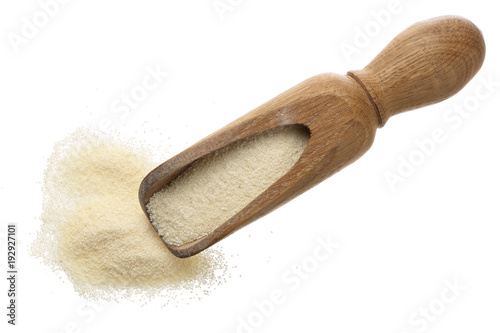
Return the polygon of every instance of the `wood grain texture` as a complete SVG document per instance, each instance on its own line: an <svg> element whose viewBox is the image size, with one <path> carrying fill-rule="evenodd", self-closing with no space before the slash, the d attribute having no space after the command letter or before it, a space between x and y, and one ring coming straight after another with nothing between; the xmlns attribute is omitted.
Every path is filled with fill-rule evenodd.
<svg viewBox="0 0 500 333"><path fill-rule="evenodd" d="M236 120L157 167L144 178L139 190L139 200L144 211L149 218L146 206L153 194L166 186L193 162L233 142L278 126L300 124L309 130L310 138L304 152L294 166L281 178L234 216L208 235L187 244L176 246L165 243L171 252L178 257L187 257L196 254L294 198L340 170L354 161L367 151L373 142L377 127L382 127L391 115L440 101L459 91L478 71L484 58L485 47L480 31L469 21L459 17L448 16L433 19L415 24L399 35L363 70L349 72L347 75L321 74L306 80Z"/></svg>
<svg viewBox="0 0 500 333"><path fill-rule="evenodd" d="M464 87L478 71L484 61L485 53L485 42L479 29L471 22L461 17L453 16L444 16L417 23L411 26L396 37L362 70L347 72L364 86L378 109L380 116L380 128L386 123L389 117L399 113L439 102L452 96Z"/></svg>

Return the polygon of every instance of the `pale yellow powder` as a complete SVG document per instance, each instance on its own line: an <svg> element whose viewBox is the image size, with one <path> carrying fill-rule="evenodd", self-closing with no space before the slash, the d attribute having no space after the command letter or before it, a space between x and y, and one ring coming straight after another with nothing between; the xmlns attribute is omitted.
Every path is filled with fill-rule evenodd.
<svg viewBox="0 0 500 333"><path fill-rule="evenodd" d="M225 279L226 263L218 251L211 251L186 259L179 259L170 253L156 233L140 207L137 195L139 185L144 176L154 167L148 156L132 146L87 130L80 130L57 145L50 159L45 173L42 227L32 247L32 252L58 271L64 271L79 293L90 298L115 298L121 296L166 294L170 291L189 291L198 296L209 291Z"/></svg>
<svg viewBox="0 0 500 333"><path fill-rule="evenodd" d="M304 127L296 125L275 128L238 141L204 157L196 161L165 188L153 195L147 207L152 221L158 232L168 244L182 245L200 238L210 233L238 212L285 174L298 160L306 146L309 138L309 133Z"/></svg>

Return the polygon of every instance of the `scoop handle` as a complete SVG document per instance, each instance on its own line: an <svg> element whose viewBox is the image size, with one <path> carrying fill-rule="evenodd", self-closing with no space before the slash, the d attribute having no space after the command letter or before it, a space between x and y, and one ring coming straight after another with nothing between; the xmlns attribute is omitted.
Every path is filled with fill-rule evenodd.
<svg viewBox="0 0 500 333"><path fill-rule="evenodd" d="M463 88L479 70L484 60L485 54L485 43L481 32L473 23L466 19L458 16L442 16L417 23L411 26L398 35L363 69L348 72L347 75L353 77L365 89L378 113L380 128L384 125L389 117L399 113L439 102L453 95Z"/></svg>

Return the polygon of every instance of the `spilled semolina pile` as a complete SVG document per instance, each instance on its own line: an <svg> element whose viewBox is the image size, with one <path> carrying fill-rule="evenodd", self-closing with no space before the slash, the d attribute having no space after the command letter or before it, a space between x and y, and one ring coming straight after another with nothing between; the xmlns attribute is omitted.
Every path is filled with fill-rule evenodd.
<svg viewBox="0 0 500 333"><path fill-rule="evenodd" d="M196 161L166 187L153 195L147 206L152 222L159 234L168 244L177 245L185 244L200 238L210 233L242 209L284 175L298 160L305 148L309 139L309 133L307 129L298 125L289 125L275 128L235 142L212 153Z"/></svg>
<svg viewBox="0 0 500 333"><path fill-rule="evenodd" d="M225 280L227 273L227 263L218 251L210 250L193 257L185 259L175 258L166 248L143 213L137 197L139 185L145 175L155 166L144 147L136 147L132 144L88 129L80 129L56 146L46 168L43 188L44 196L41 228L31 249L33 254L41 258L56 271L65 273L79 293L89 298L112 299L137 295L168 295L172 292L190 293L194 296L206 294Z"/></svg>

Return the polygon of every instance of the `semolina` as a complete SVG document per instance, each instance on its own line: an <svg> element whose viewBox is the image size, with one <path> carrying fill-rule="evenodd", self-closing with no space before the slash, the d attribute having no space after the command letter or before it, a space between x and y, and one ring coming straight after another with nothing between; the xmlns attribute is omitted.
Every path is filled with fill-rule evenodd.
<svg viewBox="0 0 500 333"><path fill-rule="evenodd" d="M148 203L147 207L152 223L166 243L179 246L193 241L209 234L242 209L285 174L296 163L306 146L309 138L309 133L304 127L297 125L289 125L275 128L235 142L212 153L194 162L166 187L153 195Z"/></svg>
<svg viewBox="0 0 500 333"><path fill-rule="evenodd" d="M79 293L89 298L108 299L138 295L154 295L187 290L195 294L205 294L225 279L227 263L219 252L211 251L186 259L179 259L169 252L143 213L137 197L138 188L144 176L153 168L154 164L143 148L139 149L128 143L85 129L80 129L56 146L46 168L43 188L44 196L41 230L32 246L32 253L40 258L58 272L64 272Z"/></svg>

